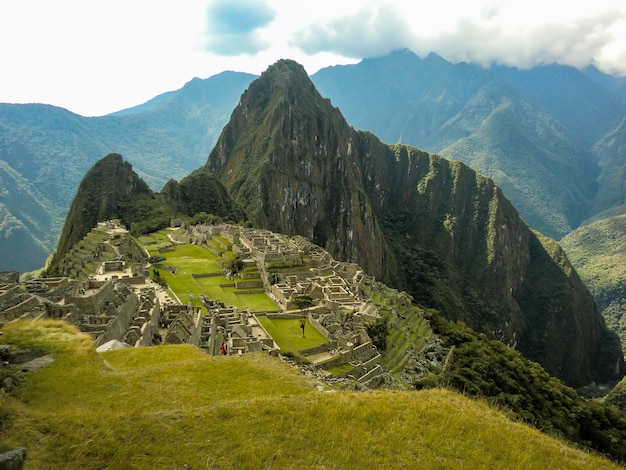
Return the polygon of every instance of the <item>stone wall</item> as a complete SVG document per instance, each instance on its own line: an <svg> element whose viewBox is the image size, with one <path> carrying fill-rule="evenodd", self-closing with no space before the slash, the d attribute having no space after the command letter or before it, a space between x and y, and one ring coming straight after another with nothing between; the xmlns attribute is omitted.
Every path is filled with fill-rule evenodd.
<svg viewBox="0 0 626 470"><path fill-rule="evenodd" d="M140 275L135 275L137 276L124 276L118 279L119 282L129 285L136 285L143 284L147 281L145 281L145 277Z"/></svg>
<svg viewBox="0 0 626 470"><path fill-rule="evenodd" d="M117 307L117 314L105 332L96 339L95 344L97 347L113 339L120 340L125 336L131 325L136 312L139 306L139 298L133 293L129 294L123 303Z"/></svg>
<svg viewBox="0 0 626 470"><path fill-rule="evenodd" d="M114 291L112 281L106 281L96 292L91 295L66 296L64 304L74 304L78 310L96 314L98 314L102 312L104 304L111 301L114 296ZM96 284L90 284L91 285L98 285Z"/></svg>
<svg viewBox="0 0 626 470"><path fill-rule="evenodd" d="M7 271L0 271L0 284L17 284L19 281L19 272L17 271L9 270Z"/></svg>
<svg viewBox="0 0 626 470"><path fill-rule="evenodd" d="M159 299L155 297L153 306L149 313L150 318L147 322L142 325L141 330L141 337L135 346L151 346L153 343L153 339L155 335L159 334L159 327L161 315L161 311Z"/></svg>
<svg viewBox="0 0 626 470"><path fill-rule="evenodd" d="M12 321L33 310L39 306L39 302L36 297L30 297L22 302L12 307L0 312L0 319L3 321Z"/></svg>
<svg viewBox="0 0 626 470"><path fill-rule="evenodd" d="M308 316L308 317L311 324L324 338L330 341L331 340L331 336L328 330L315 318L313 316L310 312Z"/></svg>

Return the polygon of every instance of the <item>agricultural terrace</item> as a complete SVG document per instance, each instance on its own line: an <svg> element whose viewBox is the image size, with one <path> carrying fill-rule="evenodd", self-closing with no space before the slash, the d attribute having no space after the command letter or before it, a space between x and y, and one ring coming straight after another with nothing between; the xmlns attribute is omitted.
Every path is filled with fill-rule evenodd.
<svg viewBox="0 0 626 470"><path fill-rule="evenodd" d="M281 311L280 307L268 297L264 291L247 289L237 289L233 281L228 279L223 273L223 269L215 261L219 258L206 248L198 245L176 244L172 245L168 237L169 230L163 230L149 235L140 237L139 242L149 252L150 256L162 256L167 259L157 267L151 267L149 273L155 281L157 276L167 283L169 292L172 297L177 299L183 304L190 302L195 306L203 306L199 297L202 294L212 299L219 300L240 309L247 309L254 312L275 311ZM159 252L159 248L170 247L172 251ZM234 257L231 251L230 256Z"/></svg>

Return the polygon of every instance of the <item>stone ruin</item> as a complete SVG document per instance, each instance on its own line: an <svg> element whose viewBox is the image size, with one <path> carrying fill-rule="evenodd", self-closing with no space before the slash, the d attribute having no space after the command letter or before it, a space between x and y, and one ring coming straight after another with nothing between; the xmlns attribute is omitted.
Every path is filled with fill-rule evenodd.
<svg viewBox="0 0 626 470"><path fill-rule="evenodd" d="M175 236L179 242L205 245L219 257L230 251L240 257L245 265L255 264L269 296L280 305L282 311L261 313L240 312L203 296L203 303L208 313L205 322L205 336L210 354L219 354L220 346L225 343L228 354L241 354L254 351L264 351L274 354L279 352L276 345L258 321L257 316L264 314L271 318L297 318L305 316L328 342L317 348L299 352L311 365L314 370L323 374L323 369L348 364L352 366L346 377L369 386L377 386L382 380L384 369L381 365L381 356L367 335L366 324L381 317L374 304L366 300L365 288L374 281L355 264L337 262L325 251L301 237L288 238L265 230L258 230L229 225L201 225L187 227ZM315 304L304 312L297 307L296 298L300 295L309 295Z"/></svg>
<svg viewBox="0 0 626 470"><path fill-rule="evenodd" d="M201 347L214 355L220 354L223 344L227 354L238 355L254 352L265 352L277 356L280 352L279 348L262 326L257 316L293 318L307 317L310 323L328 342L318 347L298 352L308 364L307 369L328 380L346 379L370 387L377 387L386 378L380 352L376 349L367 333L367 325L381 319L379 307L368 299L368 293L384 288L387 295L392 291L365 274L357 264L337 262L324 250L299 236L289 238L271 232L224 224L187 226L171 235L172 243L191 243L205 246L218 257L217 262L226 272L233 253L240 258L245 271L234 276L234 283L267 293L280 306L273 312L252 312L237 309L201 295L202 307L183 305L170 297L146 276L145 264L139 264L136 249L126 250L133 255L126 260L118 247L115 259L101 259L98 269L85 280L77 281L64 277L31 280L25 283L0 283L0 321L11 321L22 318L52 317L66 320L92 336L97 347L113 342L130 346L147 346L159 344L189 344ZM103 244L110 246L113 238L128 245L124 230L116 220L99 224L99 230L110 230L109 237L99 234ZM407 294L394 292L391 296L396 306L411 305L411 299ZM310 296L313 304L305 310L298 309L297 296ZM325 370L340 367L347 369L343 374L330 374Z"/></svg>

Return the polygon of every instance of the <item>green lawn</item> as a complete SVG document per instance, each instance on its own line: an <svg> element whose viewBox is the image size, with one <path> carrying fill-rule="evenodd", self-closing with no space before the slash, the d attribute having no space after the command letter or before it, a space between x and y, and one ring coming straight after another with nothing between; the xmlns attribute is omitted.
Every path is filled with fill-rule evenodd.
<svg viewBox="0 0 626 470"><path fill-rule="evenodd" d="M175 292L181 302L185 304L190 301L190 293L193 297L191 300L192 304L198 306L202 306L198 295L202 294L212 299L219 300L240 309L248 309L255 312L276 311L280 311L280 307L268 297L266 293L244 294L236 294L237 291L231 281L227 280L225 276L215 276L203 278L195 278L189 273L183 273L179 270L175 275L162 268L160 271L162 277L164 277L170 289ZM176 262L167 262L168 265L177 266ZM224 284L231 284L228 287Z"/></svg>
<svg viewBox="0 0 626 470"><path fill-rule="evenodd" d="M146 247L150 251L156 250L162 246L167 246L171 244L171 242L168 237L168 235L174 232L171 230L163 230L149 234L141 235L138 241Z"/></svg>
<svg viewBox="0 0 626 470"><path fill-rule="evenodd" d="M182 274L199 274L218 273L222 272L222 268L219 267L215 261L218 257L205 248L197 245L175 245L175 250L172 252L159 253L158 251L149 249L151 255L158 255L163 256L168 260L162 264L176 267L177 271Z"/></svg>
<svg viewBox="0 0 626 470"><path fill-rule="evenodd" d="M171 273L165 269L159 269L160 274L165 280L169 287L184 305L191 301L194 306L202 306L199 296L202 294L212 299L219 300L240 309L248 309L255 312L279 311L280 307L264 293L246 294L237 292L232 281L230 281L223 275L198 278L194 278L192 274L217 274L222 273L222 269L215 261L219 258L206 248L198 245L176 245L173 252L158 253L158 245L146 245L151 255L158 255L166 258L162 265L176 267L176 274ZM163 236L158 231L151 240L161 240Z"/></svg>
<svg viewBox="0 0 626 470"><path fill-rule="evenodd" d="M280 348L282 352L288 352L297 353L297 351L315 347L328 342L307 320L305 327L305 337L302 336L302 330L300 326L300 319L271 319L265 316L258 316L259 321Z"/></svg>

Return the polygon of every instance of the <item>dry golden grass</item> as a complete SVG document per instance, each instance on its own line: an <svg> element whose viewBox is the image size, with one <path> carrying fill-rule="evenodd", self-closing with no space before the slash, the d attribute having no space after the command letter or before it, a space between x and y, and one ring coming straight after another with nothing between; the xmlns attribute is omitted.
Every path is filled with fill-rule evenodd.
<svg viewBox="0 0 626 470"><path fill-rule="evenodd" d="M98 468L120 469L165 468L335 469L354 468L581 468L618 468L605 459L576 450L527 426L513 422L489 406L443 389L416 392L378 391L367 393L334 390L318 391L310 378L277 359L262 354L242 357L211 357L190 346L163 346L96 353L88 338L59 321L8 324L4 328L4 342L52 351L56 362L29 377L26 384L1 402L3 420L0 435L3 447L28 447L27 468L71 469Z"/></svg>

